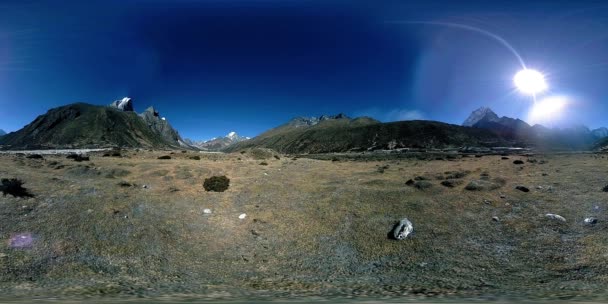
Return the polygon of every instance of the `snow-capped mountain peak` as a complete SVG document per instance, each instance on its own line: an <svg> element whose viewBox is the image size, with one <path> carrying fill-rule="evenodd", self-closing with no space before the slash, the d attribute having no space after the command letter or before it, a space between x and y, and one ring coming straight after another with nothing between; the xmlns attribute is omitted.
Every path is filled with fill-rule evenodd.
<svg viewBox="0 0 608 304"><path fill-rule="evenodd" d="M237 132L231 131L233 132L228 133L226 137L231 138L229 139L233 139L239 136L235 133Z"/></svg>

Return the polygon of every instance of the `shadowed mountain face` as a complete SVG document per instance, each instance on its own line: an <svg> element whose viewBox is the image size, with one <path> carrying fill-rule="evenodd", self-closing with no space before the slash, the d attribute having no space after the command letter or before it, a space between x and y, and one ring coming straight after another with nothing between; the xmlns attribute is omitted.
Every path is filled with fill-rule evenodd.
<svg viewBox="0 0 608 304"><path fill-rule="evenodd" d="M165 125L162 132L150 127L147 121L133 112L105 106L98 106L82 103L76 103L52 109L45 114L38 117L31 123L20 130L0 137L0 145L10 149L72 148L86 148L115 146L132 147L166 147L179 145L177 140L168 140L179 136L169 131L170 126ZM165 135L171 133L171 137Z"/></svg>
<svg viewBox="0 0 608 304"><path fill-rule="evenodd" d="M521 142L524 145L541 149L555 149L584 150L589 149L597 145L598 140L608 136L608 129L604 128L600 128L592 131L588 128L584 126L576 126L560 129L550 129L538 124L531 126L522 120L503 116L499 118L490 108L482 107L472 112L472 113L463 123L464 126L488 130L502 138L509 140Z"/></svg>
<svg viewBox="0 0 608 304"><path fill-rule="evenodd" d="M237 151L243 149L257 147L270 148L283 153L319 153L375 150L384 149L415 148L456 148L466 146L482 146L505 145L512 144L503 140L498 136L486 130L474 128L469 128L432 121L405 121L386 123L382 123L367 117L363 117L352 119L345 117L322 120L313 125L303 125L300 118L295 119L286 124L270 130L250 140L229 147L226 151Z"/></svg>
<svg viewBox="0 0 608 304"><path fill-rule="evenodd" d="M147 108L149 109L138 115L143 119L150 129L161 136L165 141L178 146L189 147L183 140L178 133L168 122L165 118L160 116L158 111L151 107Z"/></svg>

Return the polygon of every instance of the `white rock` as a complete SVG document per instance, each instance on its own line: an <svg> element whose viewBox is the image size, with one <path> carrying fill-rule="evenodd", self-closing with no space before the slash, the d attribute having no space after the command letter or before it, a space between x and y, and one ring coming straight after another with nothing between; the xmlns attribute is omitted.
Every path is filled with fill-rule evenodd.
<svg viewBox="0 0 608 304"><path fill-rule="evenodd" d="M211 209L206 208L206 209L203 210L203 213L206 214L211 214L212 213Z"/></svg>
<svg viewBox="0 0 608 304"><path fill-rule="evenodd" d="M549 213L544 216L550 219L558 220L564 222L566 222L566 220L565 218L561 216L556 214Z"/></svg>
<svg viewBox="0 0 608 304"><path fill-rule="evenodd" d="M243 213L239 215L239 219L241 219L241 220L246 218L247 215L244 213Z"/></svg>
<svg viewBox="0 0 608 304"><path fill-rule="evenodd" d="M398 240L402 240L406 238L413 230L413 224L406 218L402 218L399 222L394 228L392 234L394 239Z"/></svg>

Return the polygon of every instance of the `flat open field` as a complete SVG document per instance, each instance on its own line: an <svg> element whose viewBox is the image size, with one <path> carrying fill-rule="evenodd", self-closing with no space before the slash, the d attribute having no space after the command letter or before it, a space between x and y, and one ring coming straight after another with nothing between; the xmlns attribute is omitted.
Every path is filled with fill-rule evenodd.
<svg viewBox="0 0 608 304"><path fill-rule="evenodd" d="M0 196L0 294L16 296L144 296L177 295L212 298L316 296L329 297L511 297L516 298L607 299L608 290L608 193L602 190L608 183L608 160L605 155L587 154L558 155L459 157L448 160L337 161L287 157L260 159L249 153L211 154L153 151L122 151L122 157L102 157L102 152L91 152L89 161L77 162L62 155L44 155L42 159L30 159L22 155L0 155L0 178L20 178L32 197ZM414 233L400 242L387 237L394 224L405 216L414 224ZM208 192L203 189L204 179L216 175L227 175L231 184L226 192ZM547 213L562 215L566 222L546 217ZM586 216L598 219L596 224L584 224ZM530 192L519 191L516 186L526 186ZM158 160L157 156L170 155L172 159ZM197 154L201 160L189 159Z"/></svg>

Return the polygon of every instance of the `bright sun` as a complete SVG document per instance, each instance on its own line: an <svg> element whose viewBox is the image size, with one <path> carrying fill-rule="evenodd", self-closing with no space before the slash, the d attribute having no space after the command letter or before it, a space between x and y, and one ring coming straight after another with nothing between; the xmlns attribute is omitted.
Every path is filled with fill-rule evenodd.
<svg viewBox="0 0 608 304"><path fill-rule="evenodd" d="M543 75L539 72L535 70L531 69L525 69L518 72L514 77L514 83L517 88L525 94L534 95L543 91L547 89L548 87Z"/></svg>

